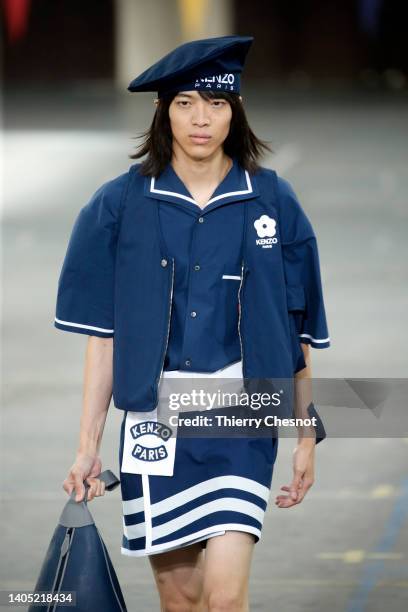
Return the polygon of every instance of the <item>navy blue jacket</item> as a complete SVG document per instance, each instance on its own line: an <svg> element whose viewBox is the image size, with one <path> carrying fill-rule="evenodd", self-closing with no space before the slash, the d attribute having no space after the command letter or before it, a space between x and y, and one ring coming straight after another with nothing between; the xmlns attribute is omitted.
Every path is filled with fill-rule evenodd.
<svg viewBox="0 0 408 612"><path fill-rule="evenodd" d="M174 258L166 249L159 218L158 201L175 198L171 192L158 188L159 180L139 174L140 164L133 164L127 172L103 184L80 211L73 228L59 278L55 320L54 324L58 329L103 337L113 337L113 400L116 408L133 411L151 411L157 406L158 390L168 343L175 269ZM244 206L242 218L242 256L239 269L233 272L241 276L238 291L240 314L238 323L244 378L253 381L267 380L292 381L294 373L306 366L300 342L309 344L316 349L330 346L323 298L317 242L314 231L289 182L272 170L263 167L253 174L241 169L240 184L234 192L218 193L215 201L204 208L197 222L204 222L214 206L232 202L241 202ZM290 406L286 416L293 414Z"/></svg>

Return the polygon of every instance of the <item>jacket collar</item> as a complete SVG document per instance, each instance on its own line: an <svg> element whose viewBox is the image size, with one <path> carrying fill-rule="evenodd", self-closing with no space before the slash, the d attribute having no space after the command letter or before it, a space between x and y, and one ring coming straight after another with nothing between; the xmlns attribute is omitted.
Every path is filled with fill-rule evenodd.
<svg viewBox="0 0 408 612"><path fill-rule="evenodd" d="M205 207L201 208L196 202L182 181L176 173L170 162L165 169L157 178L148 176L145 179L144 194L149 197L156 199L182 204L189 207L197 207L201 212L205 212L229 202L239 201L257 197L259 193L255 178L242 168L234 156L232 167L211 196Z"/></svg>

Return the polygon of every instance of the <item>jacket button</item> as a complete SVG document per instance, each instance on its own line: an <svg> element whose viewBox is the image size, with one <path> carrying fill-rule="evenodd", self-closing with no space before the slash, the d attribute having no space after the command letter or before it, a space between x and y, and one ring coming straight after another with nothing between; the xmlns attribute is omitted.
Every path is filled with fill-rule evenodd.
<svg viewBox="0 0 408 612"><path fill-rule="evenodd" d="M200 265L196 264L194 267L195 272L196 271L199 271L200 269Z"/></svg>
<svg viewBox="0 0 408 612"><path fill-rule="evenodd" d="M191 318L192 316L193 318L197 316L197 315L196 311L193 311L189 314L191 314Z"/></svg>
<svg viewBox="0 0 408 612"><path fill-rule="evenodd" d="M185 362L186 367L187 366L190 366L191 364L191 360L187 359Z"/></svg>
<svg viewBox="0 0 408 612"><path fill-rule="evenodd" d="M166 261L168 260L163 258L161 261L161 265L162 267L166 267L168 262Z"/></svg>
<svg viewBox="0 0 408 612"><path fill-rule="evenodd" d="M203 223L204 222L204 218L203 217L199 217L198 220L198 222Z"/></svg>

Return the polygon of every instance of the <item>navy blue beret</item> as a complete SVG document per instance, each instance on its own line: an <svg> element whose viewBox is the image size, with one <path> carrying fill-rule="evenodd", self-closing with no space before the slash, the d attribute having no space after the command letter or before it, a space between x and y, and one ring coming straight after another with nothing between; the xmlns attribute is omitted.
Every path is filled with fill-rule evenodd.
<svg viewBox="0 0 408 612"><path fill-rule="evenodd" d="M151 91L156 91L159 97L167 93L195 90L212 90L239 93L240 89L240 77L247 54L254 38L250 36L222 36L188 42L176 48L138 76L132 80L128 87L130 92Z"/></svg>

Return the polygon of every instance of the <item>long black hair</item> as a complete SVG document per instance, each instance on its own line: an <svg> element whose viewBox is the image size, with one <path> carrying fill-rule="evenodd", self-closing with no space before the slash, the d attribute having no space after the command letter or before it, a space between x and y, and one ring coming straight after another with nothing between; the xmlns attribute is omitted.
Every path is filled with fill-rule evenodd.
<svg viewBox="0 0 408 612"><path fill-rule="evenodd" d="M264 151L274 152L267 142L259 139L250 128L243 105L237 93L198 90L199 95L206 100L223 98L231 104L232 114L229 133L223 144L224 153L231 157L236 157L239 164L251 173L256 172L259 167L259 159L264 155ZM150 128L134 138L143 138L143 142L138 147L135 153L129 156L130 159L138 159L146 155L146 159L141 163L140 174L157 177L165 168L172 159L172 133L169 115L169 107L177 92L159 98L156 110Z"/></svg>

